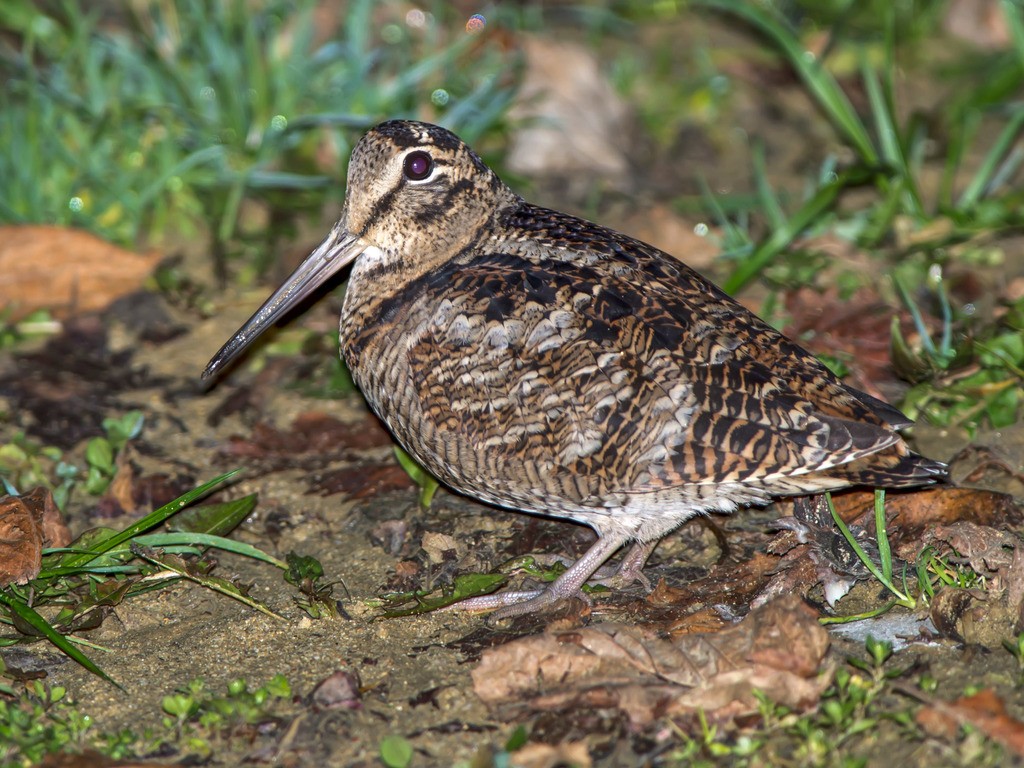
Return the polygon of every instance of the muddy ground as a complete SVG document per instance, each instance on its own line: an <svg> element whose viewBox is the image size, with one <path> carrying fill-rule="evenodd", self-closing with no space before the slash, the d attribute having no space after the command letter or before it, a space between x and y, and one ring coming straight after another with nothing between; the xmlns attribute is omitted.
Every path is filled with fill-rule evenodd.
<svg viewBox="0 0 1024 768"><path fill-rule="evenodd" d="M418 490L396 466L390 442L356 393L330 400L302 394L302 382L319 376L330 350L276 358L253 353L208 392L197 378L207 360L264 298L270 287L217 289L201 243L188 242L180 250L183 271L208 289L216 311L207 319L153 291L124 298L105 313L71 319L62 340L42 349L5 353L0 362L7 430L24 429L45 443L80 452L103 418L137 408L145 413L145 428L130 450L137 477L167 475L162 494L241 466L245 473L219 499L258 493L258 509L234 535L281 557L292 550L321 560L341 609L338 618L310 619L295 603L296 592L273 567L230 556L219 556L219 575L236 577L284 619L273 619L199 587L183 584L124 603L88 638L112 651L91 653L126 690L121 692L40 644L4 654L25 665L24 653L37 658L52 682L65 685L102 731L158 724L162 697L199 676L215 691L240 676L257 685L282 672L299 696L280 721L262 731L223 737L210 764L233 764L247 758L271 764L378 765L381 738L400 734L414 746L416 765L486 764L522 723L537 743L582 742L596 765L640 764L664 756L674 737L664 723L640 728L619 708L582 702L563 710L484 705L470 676L485 649L543 629L532 619L493 628L479 616L445 613L386 620L366 602L389 590L442 582L456 573L487 570L525 551L578 556L592 540L586 529L491 508L441 491L426 512L418 507ZM608 196L602 221L664 244L696 223L667 214L647 215L671 189L694 189L701 173L723 191L750 188L750 170L738 148L755 135L768 146L769 172L777 185L796 189L835 142L795 81L768 90L754 76L739 76L726 127L696 127L673 148L656 148L640 137L628 150L633 193ZM680 590L769 547L768 522L792 512L781 505L685 526L661 544L647 571L653 582ZM995 689L1016 718L1024 716L1016 661L997 644L973 645L944 638L928 643L912 643L898 653L899 665L929 670L950 700L970 686ZM556 621L562 630L608 620L666 628L682 616L724 604L738 617L747 613L753 593L740 587L711 597L690 593L688 606L673 602L676 618L653 614L641 588L597 601L592 614L577 607ZM967 760L957 739L908 740L897 725L883 723L848 747L874 764L931 765ZM319 710L307 701L317 683L340 669L357 674L361 685L359 707ZM919 450L946 461L969 445L965 435L940 433L922 424L913 434ZM97 524L123 524L82 493L73 498L68 517L75 533ZM974 438L1020 468L1023 429L1018 426ZM553 179L535 181L540 203L580 211L586 204ZM336 323L339 298L326 297L299 321L303 328L326 331ZM863 654L863 642L833 636L823 668ZM1024 274L1024 249L1006 249L1007 263L983 279L1006 282ZM996 471L977 476L975 484L1021 496L1020 481ZM450 535L456 546L449 553L423 550L425 533ZM294 259L328 229L331 213L281 260ZM796 764L800 757L767 749L763 764ZM941 99L941 92L914 88L914 102ZM953 469L960 480L977 467L969 457ZM723 269L701 255L698 266L721 277ZM755 288L742 298L755 308L762 295ZM713 33L736 44L735 31L722 28Z"/></svg>

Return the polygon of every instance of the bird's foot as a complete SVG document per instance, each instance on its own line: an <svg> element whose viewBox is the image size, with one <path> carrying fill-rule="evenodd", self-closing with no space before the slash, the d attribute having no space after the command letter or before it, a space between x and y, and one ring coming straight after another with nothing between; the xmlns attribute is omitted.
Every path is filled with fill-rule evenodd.
<svg viewBox="0 0 1024 768"><path fill-rule="evenodd" d="M564 590L556 589L557 582L544 589L538 590L508 591L467 599L446 607L444 611L491 612L489 620L501 620L546 611L572 599L580 600L588 605L592 605L592 601L588 596L578 589L563 594Z"/></svg>
<svg viewBox="0 0 1024 768"><path fill-rule="evenodd" d="M493 619L501 619L515 617L549 609L556 604L573 598L581 599L588 605L592 605L591 599L582 593L581 588L607 558L624 544L623 538L601 537L581 558L546 588L541 590L499 592L495 594L472 598L448 606L447 610L464 610L473 612L494 611ZM642 566L654 544L637 544L626 556L620 570L628 564L627 570L635 581L635 575L632 571Z"/></svg>
<svg viewBox="0 0 1024 768"><path fill-rule="evenodd" d="M630 549L614 572L607 576L599 574L599 578L593 579L588 583L601 585L615 590L619 590L638 582L648 593L653 589L653 585L643 572L643 568L648 558L658 543L658 539L650 542L637 543Z"/></svg>

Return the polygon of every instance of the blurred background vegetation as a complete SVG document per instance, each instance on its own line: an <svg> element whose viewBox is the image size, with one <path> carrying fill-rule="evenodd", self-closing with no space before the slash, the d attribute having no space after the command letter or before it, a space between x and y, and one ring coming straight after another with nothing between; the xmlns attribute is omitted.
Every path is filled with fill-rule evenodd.
<svg viewBox="0 0 1024 768"><path fill-rule="evenodd" d="M7 225L42 224L85 229L117 245L171 256L155 274L143 303L171 318L152 339L124 329L119 344L152 350L178 335L193 334L168 362L176 377L148 383L169 403L162 436L190 421L208 442L207 417L191 381L201 368L198 319L226 308L254 307L287 259L318 240L341 207L348 154L365 129L386 118L410 117L441 123L461 135L522 194L542 204L575 212L656 243L709 275L856 385L891 401L916 420L915 447L939 459L994 445L992 467L1020 484L1024 350L1024 14L1020 0L564 0L484 3L461 0L2 0L0 9L0 257ZM110 488L129 442L143 429L144 412L98 396L134 370L100 338L90 387L57 387L45 378L80 377L70 362L81 341L70 332L50 350L49 369L25 353L33 333L60 334L63 320L37 313L24 320L0 306L0 351L15 350L14 373L0 384L0 481L9 493L43 484L64 509L78 487L94 498ZM337 354L336 307L321 306L323 319L254 350L246 365L276 354L295 358L264 389L292 388L315 397L341 397L355 390ZM73 719L42 735L34 725L56 701L40 685L23 742L3 729L16 719L0 711L0 764L6 743L17 744L28 765L76 737ZM180 725L210 697L199 683L164 701L164 712ZM67 601L60 581L47 592L30 586L21 602ZM825 754L839 757L842 743L876 724L858 718ZM331 590L307 574L308 612ZM114 755L141 752L119 741L106 750ZM147 427L155 432L164 413L146 411ZM430 479L409 468L428 496ZM33 378L48 397L29 398ZM70 249L59 256L69 264L83 255ZM180 463L164 454L161 472ZM246 408L263 413L258 395Z"/></svg>
<svg viewBox="0 0 1024 768"><path fill-rule="evenodd" d="M248 284L262 275L301 228L328 221L341 203L348 151L366 128L385 118L415 117L445 124L471 143L522 192L613 224L655 206L695 220L722 256L706 268L734 294L756 282L768 291L758 309L781 326L792 318L783 305L787 290L837 286L843 299L877 278L872 269L835 270L825 250L806 245L816 237L829 237L868 253L889 280L888 295L913 322L892 328L892 360L903 378L920 387L907 397L910 412L957 423L1005 425L1017 420L1024 351L1020 331L1021 306L1010 297L999 306L954 295L964 272L979 268L1020 274L1019 254L1007 267L1004 239L1024 223L1024 194L1019 183L1024 121L1024 23L1018 1L691 0L496 3L309 0L140 0L100 3L77 0L8 0L0 8L0 223L50 223L84 228L122 245L200 248L221 287L230 279ZM541 37L583 46L628 110L627 130L593 158L620 152L629 164L628 178L554 187L506 165L506 150L520 132L545 118L522 117L526 41Z"/></svg>

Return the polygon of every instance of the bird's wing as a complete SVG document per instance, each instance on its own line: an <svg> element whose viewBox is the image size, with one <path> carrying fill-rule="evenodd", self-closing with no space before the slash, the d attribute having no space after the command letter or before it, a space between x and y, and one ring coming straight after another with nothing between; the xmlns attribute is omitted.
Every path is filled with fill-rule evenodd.
<svg viewBox="0 0 1024 768"><path fill-rule="evenodd" d="M651 250L625 260L589 253L559 260L512 253L480 253L452 263L419 288L408 310L418 317L418 331L409 337L410 367L424 413L479 456L476 480L498 482L511 477L536 486L544 477L559 476L553 493L588 499L698 484L757 482L812 473L857 460L899 442L898 435L819 362L685 266Z"/></svg>

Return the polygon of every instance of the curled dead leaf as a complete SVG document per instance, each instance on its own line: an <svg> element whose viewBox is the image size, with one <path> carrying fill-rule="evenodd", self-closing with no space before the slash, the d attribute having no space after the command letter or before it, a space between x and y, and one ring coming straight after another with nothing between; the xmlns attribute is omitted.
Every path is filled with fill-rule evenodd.
<svg viewBox="0 0 1024 768"><path fill-rule="evenodd" d="M590 768L592 762L585 742L564 742L554 745L539 743L529 743L514 752L510 763L518 768L558 768L562 766L573 766L577 768Z"/></svg>
<svg viewBox="0 0 1024 768"><path fill-rule="evenodd" d="M44 547L64 547L71 541L70 533L49 491L40 487L20 497L6 496L0 499L0 587L13 583L24 584L36 576L40 570L41 552Z"/></svg>
<svg viewBox="0 0 1024 768"><path fill-rule="evenodd" d="M437 564L443 562L453 556L461 549L456 539L450 535L441 533L428 531L422 536L421 546L428 556L430 562Z"/></svg>
<svg viewBox="0 0 1024 768"><path fill-rule="evenodd" d="M791 594L752 612L742 621L719 632L686 634L670 642L647 629L610 623L558 633L549 631L484 651L479 665L472 672L476 694L488 705L515 704L538 710L566 710L582 707L611 707L621 709L635 726L645 726L662 716L704 710L710 718L725 719L757 712L756 690L762 691L771 699L796 710L814 705L831 680L831 669L821 667L830 639L815 615L799 598Z"/></svg>
<svg viewBox="0 0 1024 768"><path fill-rule="evenodd" d="M361 683L358 674L354 671L345 669L337 671L320 681L316 686L310 697L313 706L316 711L335 709L362 709L361 697L362 693Z"/></svg>

